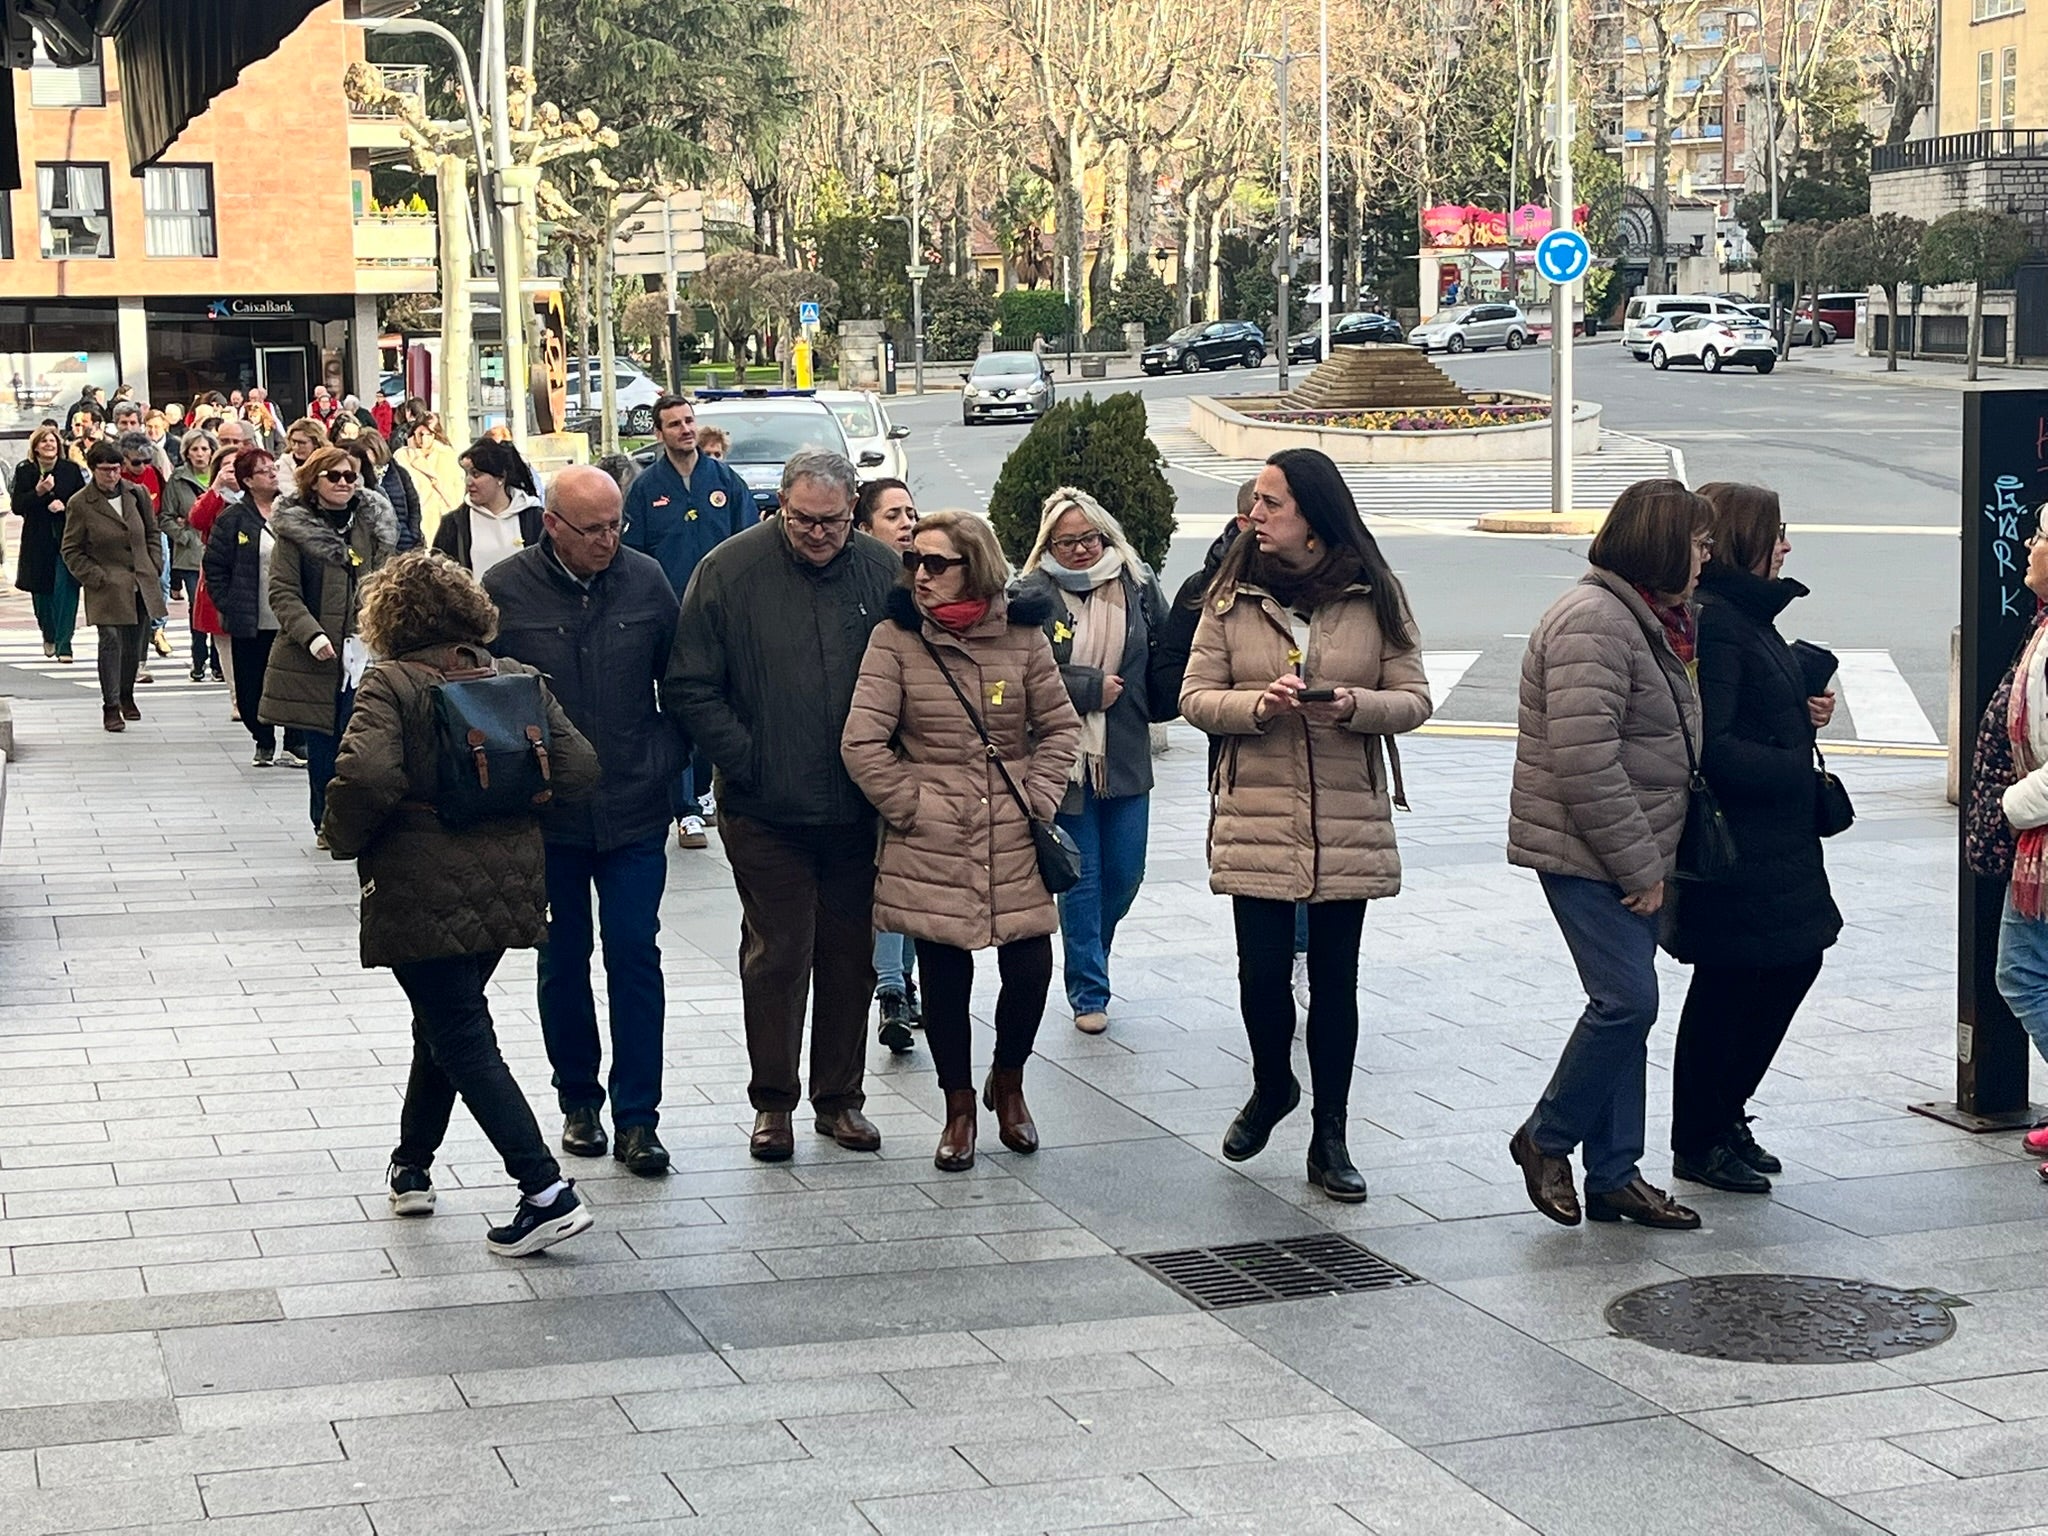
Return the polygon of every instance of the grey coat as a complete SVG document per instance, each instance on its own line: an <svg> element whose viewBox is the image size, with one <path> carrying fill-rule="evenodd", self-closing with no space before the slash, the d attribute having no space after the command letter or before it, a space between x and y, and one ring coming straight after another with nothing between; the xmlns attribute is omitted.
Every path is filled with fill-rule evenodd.
<svg viewBox="0 0 2048 1536"><path fill-rule="evenodd" d="M1508 859L1513 865L1611 883L1629 893L1650 890L1672 874L1685 819L1690 776L1678 702L1683 701L1683 727L1698 744L1701 718L1697 689L1650 608L1627 582L1595 567L1553 604L1530 637L1521 672L1518 743L1511 790Z"/></svg>

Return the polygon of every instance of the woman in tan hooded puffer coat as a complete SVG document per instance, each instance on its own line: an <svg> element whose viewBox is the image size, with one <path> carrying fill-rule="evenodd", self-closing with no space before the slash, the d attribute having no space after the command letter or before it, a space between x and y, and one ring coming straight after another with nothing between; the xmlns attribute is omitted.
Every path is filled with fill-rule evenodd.
<svg viewBox="0 0 2048 1536"><path fill-rule="evenodd" d="M1050 614L1050 601L1037 594L1004 595L1007 570L992 529L974 514L942 511L922 517L905 563L910 583L890 593L889 619L872 632L841 741L849 774L884 820L873 908L875 928L915 938L925 993L925 1034L945 1096L947 1117L934 1163L944 1172L972 1167L978 1126L970 1072L968 1007L975 950L995 947L1003 983L995 1014L997 1043L983 1101L997 1114L1002 1142L1017 1152L1034 1152L1039 1142L1020 1086L1051 980L1057 909L1039 874L1030 822L1005 783L1004 769L1036 821L1052 822L1079 747L1081 730L1042 625ZM968 706L972 706L993 745L985 750Z"/></svg>
<svg viewBox="0 0 2048 1536"><path fill-rule="evenodd" d="M1406 806L1394 736L1423 725L1433 710L1417 632L1400 585L1359 516L1353 496L1331 459L1314 449L1288 449L1272 456L1256 480L1249 530L1226 554L1198 621L1179 703L1184 717L1220 741L1212 782L1211 888L1234 899L1241 1007L1253 1057L1254 1092L1223 1138L1224 1157L1239 1162L1264 1149L1273 1127L1299 1104L1301 1091L1290 1064L1296 1012L1291 987L1295 903L1308 902L1310 1000L1306 1033L1314 1096L1308 1179L1331 1198L1355 1204L1368 1194L1346 1146L1346 1113L1358 1033L1357 970L1365 903L1399 893L1401 872L1391 809Z"/></svg>

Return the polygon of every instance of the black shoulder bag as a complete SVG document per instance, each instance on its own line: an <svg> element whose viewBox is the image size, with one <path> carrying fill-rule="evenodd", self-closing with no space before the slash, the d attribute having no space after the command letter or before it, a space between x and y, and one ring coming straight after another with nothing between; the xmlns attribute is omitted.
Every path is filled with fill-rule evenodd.
<svg viewBox="0 0 2048 1536"><path fill-rule="evenodd" d="M1689 791L1684 827L1679 845L1673 878L1679 881L1709 883L1727 881L1733 874L1739 858L1731 830L1717 797L1702 774L1685 719L1682 700L1668 670L1657 663L1670 688L1687 757L1689 773Z"/></svg>
<svg viewBox="0 0 2048 1536"><path fill-rule="evenodd" d="M920 633L920 640L959 701L983 745L988 760L993 764L1029 826L1035 849L1038 871L1048 893L1056 897L1075 887L1081 876L1081 853L1071 836L1052 822L1037 819L1008 772L979 715L929 639Z"/></svg>

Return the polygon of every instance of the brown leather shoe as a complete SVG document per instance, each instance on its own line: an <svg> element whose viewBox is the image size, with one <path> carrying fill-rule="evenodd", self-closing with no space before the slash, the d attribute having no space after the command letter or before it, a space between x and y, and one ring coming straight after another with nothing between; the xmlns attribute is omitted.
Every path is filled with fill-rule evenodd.
<svg viewBox="0 0 2048 1536"><path fill-rule="evenodd" d="M992 1067L982 1097L983 1104L997 1115L1000 1140L1005 1147L1022 1154L1034 1153L1039 1148L1039 1138L1022 1092L1022 1068Z"/></svg>
<svg viewBox="0 0 2048 1536"><path fill-rule="evenodd" d="M774 1162L788 1160L793 1156L794 1144L791 1111L759 1111L757 1115L749 1146L750 1155L757 1160Z"/></svg>
<svg viewBox="0 0 2048 1536"><path fill-rule="evenodd" d="M1514 1134L1509 1143L1510 1156L1522 1169L1529 1198L1537 1210L1562 1226L1577 1226L1582 1216L1568 1159L1543 1153L1534 1144L1525 1125Z"/></svg>
<svg viewBox="0 0 2048 1536"><path fill-rule="evenodd" d="M108 732L121 732L125 730L125 719L119 706L103 706L103 727Z"/></svg>
<svg viewBox="0 0 2048 1536"><path fill-rule="evenodd" d="M1639 1175L1619 1190L1587 1193L1586 1215L1596 1222L1617 1222L1625 1218L1649 1227L1672 1230L1694 1230L1702 1224L1696 1212L1672 1200L1666 1192L1651 1185Z"/></svg>
<svg viewBox="0 0 2048 1536"><path fill-rule="evenodd" d="M119 707L122 715L126 721L138 721L142 718L142 714L132 697L123 700Z"/></svg>
<svg viewBox="0 0 2048 1536"><path fill-rule="evenodd" d="M818 1134L831 1137L842 1148L862 1152L878 1151L882 1143L880 1132L858 1108L846 1108L829 1115L820 1113L816 1118L815 1127Z"/></svg>
<svg viewBox="0 0 2048 1536"><path fill-rule="evenodd" d="M978 1126L976 1098L972 1088L946 1091L947 1118L934 1158L934 1164L941 1171L953 1172L966 1171L974 1166Z"/></svg>

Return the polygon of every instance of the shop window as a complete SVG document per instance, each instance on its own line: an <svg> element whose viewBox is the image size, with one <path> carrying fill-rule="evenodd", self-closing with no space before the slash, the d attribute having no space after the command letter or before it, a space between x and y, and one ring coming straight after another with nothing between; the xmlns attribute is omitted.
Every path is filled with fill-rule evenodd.
<svg viewBox="0 0 2048 1536"><path fill-rule="evenodd" d="M217 253L210 165L157 165L146 168L143 180L145 215L145 251L151 257L215 257Z"/></svg>
<svg viewBox="0 0 2048 1536"><path fill-rule="evenodd" d="M2008 46L2001 51L1999 121L2002 128L2010 128L2014 125L2016 117L2017 83L2017 48Z"/></svg>
<svg viewBox="0 0 2048 1536"><path fill-rule="evenodd" d="M108 163L39 163L37 170L42 256L46 259L112 259L114 252L111 217L108 202Z"/></svg>
<svg viewBox="0 0 2048 1536"><path fill-rule="evenodd" d="M32 106L58 108L101 107L105 104L102 62L99 41L95 39L93 57L83 64L74 66L59 65L52 61L41 35L34 38L30 78L30 102Z"/></svg>

